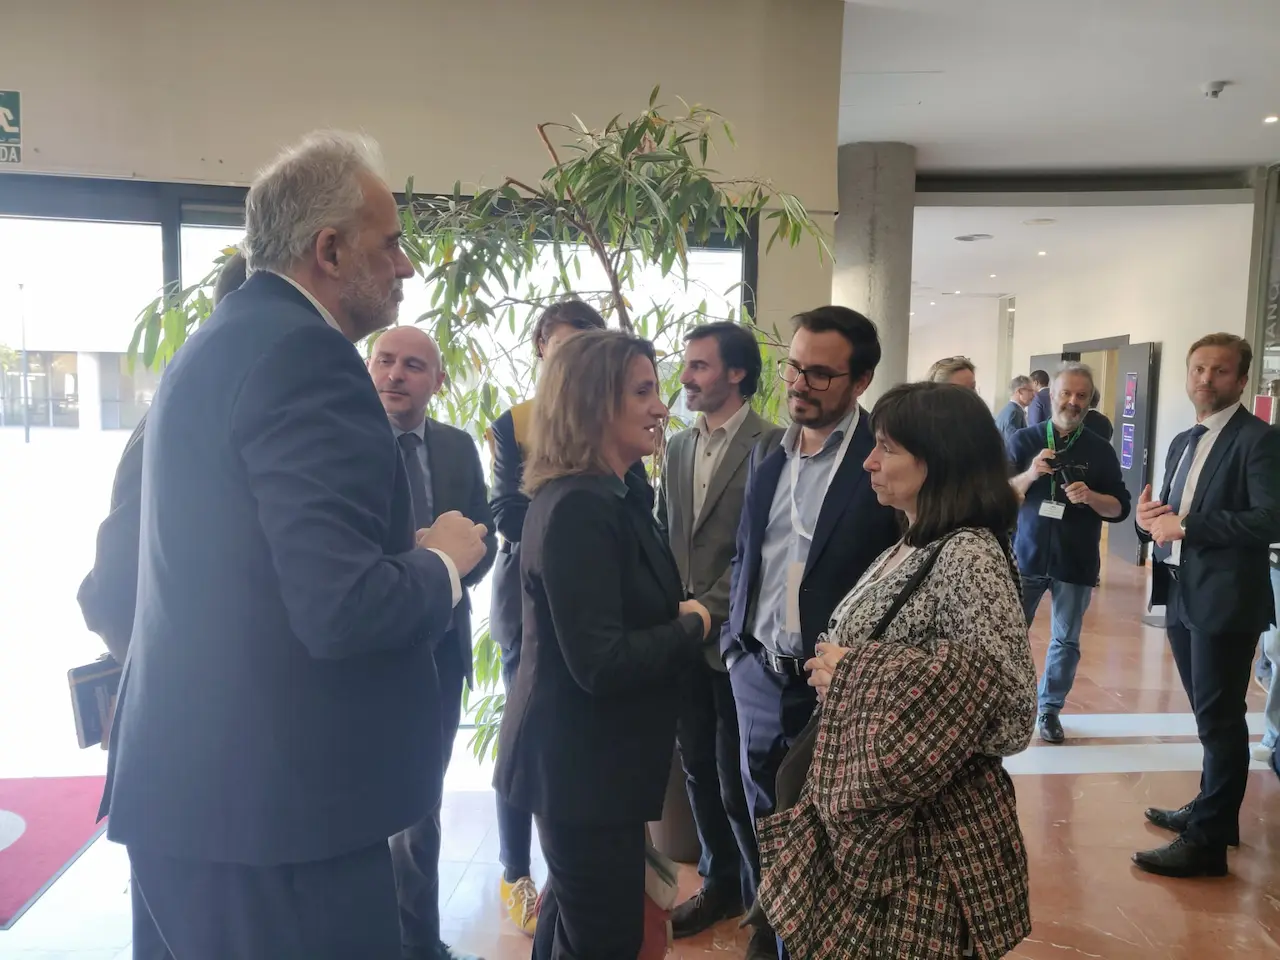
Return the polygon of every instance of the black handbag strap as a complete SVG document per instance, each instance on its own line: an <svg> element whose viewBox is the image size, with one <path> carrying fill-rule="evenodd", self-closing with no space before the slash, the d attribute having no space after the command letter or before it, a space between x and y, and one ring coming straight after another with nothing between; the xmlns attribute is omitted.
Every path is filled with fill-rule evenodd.
<svg viewBox="0 0 1280 960"><path fill-rule="evenodd" d="M879 640L893 620L918 589L933 568L946 542L955 536L956 530L939 540L919 567L895 597L892 603L868 636L868 642Z"/></svg>

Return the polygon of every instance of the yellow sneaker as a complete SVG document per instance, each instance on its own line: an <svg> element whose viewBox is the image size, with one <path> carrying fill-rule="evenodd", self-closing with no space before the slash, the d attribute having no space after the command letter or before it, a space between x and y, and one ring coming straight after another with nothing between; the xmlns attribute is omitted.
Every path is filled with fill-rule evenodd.
<svg viewBox="0 0 1280 960"><path fill-rule="evenodd" d="M531 937L535 934L536 930L539 892L532 878L527 876L521 878L514 883L508 883L504 876L500 882L500 895L508 916L521 931Z"/></svg>

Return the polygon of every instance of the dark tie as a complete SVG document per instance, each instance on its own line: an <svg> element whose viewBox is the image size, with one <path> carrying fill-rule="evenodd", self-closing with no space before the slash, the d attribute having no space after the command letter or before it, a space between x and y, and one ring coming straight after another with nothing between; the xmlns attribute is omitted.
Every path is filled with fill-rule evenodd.
<svg viewBox="0 0 1280 960"><path fill-rule="evenodd" d="M1166 504L1171 507L1174 515L1180 514L1185 487L1200 439L1209 429L1203 425L1198 423L1190 432L1189 440L1176 470L1170 489ZM1172 547L1169 543L1162 547L1156 547L1152 559L1158 562L1162 562L1172 555Z"/></svg>
<svg viewBox="0 0 1280 960"><path fill-rule="evenodd" d="M403 453L408 475L413 508L415 529L422 529L430 526L434 521L431 493L428 488L419 453L423 441L416 433L402 433L398 439Z"/></svg>

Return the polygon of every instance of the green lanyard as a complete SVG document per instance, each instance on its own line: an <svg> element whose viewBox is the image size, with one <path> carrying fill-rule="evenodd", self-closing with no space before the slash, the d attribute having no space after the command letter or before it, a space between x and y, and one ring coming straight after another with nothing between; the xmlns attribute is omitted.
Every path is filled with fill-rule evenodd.
<svg viewBox="0 0 1280 960"><path fill-rule="evenodd" d="M1051 419L1046 421L1047 448L1057 453L1055 435ZM1061 452L1065 453L1070 450L1084 429L1082 423L1071 435ZM1051 475L1051 490L1050 501L1056 501L1056 478Z"/></svg>

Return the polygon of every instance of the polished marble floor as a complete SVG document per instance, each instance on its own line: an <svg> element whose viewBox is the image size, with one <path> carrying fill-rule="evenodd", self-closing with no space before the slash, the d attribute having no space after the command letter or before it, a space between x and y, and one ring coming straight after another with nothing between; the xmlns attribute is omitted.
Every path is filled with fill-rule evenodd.
<svg viewBox="0 0 1280 960"><path fill-rule="evenodd" d="M1086 620L1079 677L1063 718L1070 742L1060 748L1038 744L1007 762L1018 791L1020 815L1030 854L1034 931L1012 956L1029 960L1280 958L1280 781L1261 764L1254 764L1241 822L1242 846L1231 854L1231 876L1222 880L1174 881L1143 876L1128 864L1132 850L1161 844L1166 838L1143 822L1142 809L1149 805L1177 806L1195 794L1200 758L1193 720L1159 629L1144 624L1145 572L1110 563ZM471 759L463 736L455 753L446 808L442 896L444 933L455 945L493 960L525 960L530 942L502 920L498 894L497 836L488 769ZM127 866L121 849L100 840L10 932L0 933L0 958L19 960L128 960ZM673 958L742 956L746 938L730 922L701 937L677 945ZM1046 603L1031 634L1038 659L1043 661L1048 611ZM1261 694L1250 691L1250 726L1255 737L1261 733ZM682 883L689 893L697 886L696 873L686 867ZM87 753L78 760L84 767L97 764ZM546 870L535 856L535 875Z"/></svg>

